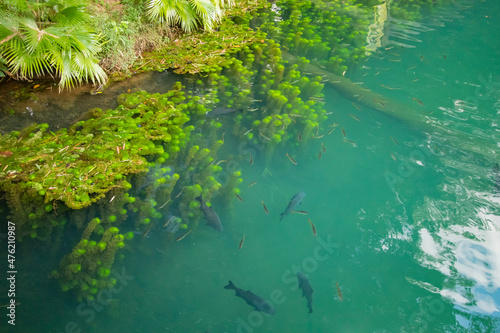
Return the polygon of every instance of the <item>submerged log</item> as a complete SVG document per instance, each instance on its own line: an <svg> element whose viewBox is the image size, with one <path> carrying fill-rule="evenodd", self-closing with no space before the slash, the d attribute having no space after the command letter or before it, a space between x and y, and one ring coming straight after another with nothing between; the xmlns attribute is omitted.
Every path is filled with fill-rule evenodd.
<svg viewBox="0 0 500 333"><path fill-rule="evenodd" d="M309 63L305 65L305 69L314 75L322 76L325 82L334 88L342 95L355 103L370 109L376 110L399 120L426 133L437 135L439 138L448 142L456 148L480 154L497 162L500 161L500 148L496 143L478 136L468 134L445 126L428 116L429 112L417 110L406 104L394 100L378 93L363 88L344 77L322 69ZM283 51L282 58L292 63L297 63L297 57Z"/></svg>

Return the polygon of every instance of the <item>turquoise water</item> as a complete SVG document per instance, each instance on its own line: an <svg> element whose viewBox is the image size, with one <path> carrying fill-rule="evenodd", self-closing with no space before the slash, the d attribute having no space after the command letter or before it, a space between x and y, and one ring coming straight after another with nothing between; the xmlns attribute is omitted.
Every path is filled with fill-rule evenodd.
<svg viewBox="0 0 500 333"><path fill-rule="evenodd" d="M347 75L354 82L402 103L427 116L425 124L409 123L363 107L358 107L327 86L324 91L327 111L332 113L317 135L322 136L300 151L277 151L267 168L258 147L239 147L235 141L225 145L224 170L242 169L241 202L235 199L228 207L213 202L224 226L224 233L218 233L208 226L201 226L182 241L172 243L158 233L135 241L135 248L126 251L126 261L117 266L118 286L98 303L77 303L72 296L61 293L56 281L46 279L58 263L58 254L44 251L34 254L18 246L18 267L27 267L16 284L19 291L16 332L137 332L499 332L500 282L500 195L500 173L493 167L499 162L500 62L500 7L498 1L488 0L483 2L461 1L427 17L419 25L392 21L392 30L405 32L388 37L392 41ZM272 301L277 312L273 315L256 312L232 291L223 288L230 279L239 287ZM297 288L296 270L306 273L313 289L313 313L308 314L307 303ZM292 196L300 191L307 193L299 209L307 211L307 215L291 214L278 221ZM230 158L243 152L252 152L254 163ZM298 165L291 164L285 153L293 155ZM308 218L314 223L317 233L314 237ZM70 240L62 246L70 248L74 245ZM238 246L244 234L245 240L241 250ZM339 298L337 282L342 294Z"/></svg>

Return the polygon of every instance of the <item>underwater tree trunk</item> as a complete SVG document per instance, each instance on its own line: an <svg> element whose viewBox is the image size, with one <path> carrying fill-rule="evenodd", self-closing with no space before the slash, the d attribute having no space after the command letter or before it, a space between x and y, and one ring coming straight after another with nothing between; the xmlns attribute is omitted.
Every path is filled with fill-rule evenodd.
<svg viewBox="0 0 500 333"><path fill-rule="evenodd" d="M309 63L305 65L306 71L314 75L322 76L324 81L335 89L346 98L354 102L367 108L376 110L400 120L429 134L436 134L441 138L451 143L454 147L487 156L499 162L500 147L489 140L487 140L452 129L445 127L426 115L431 113L417 110L403 103L398 102L372 91L355 84L351 80L320 68ZM282 58L292 63L297 62L297 57L283 51Z"/></svg>

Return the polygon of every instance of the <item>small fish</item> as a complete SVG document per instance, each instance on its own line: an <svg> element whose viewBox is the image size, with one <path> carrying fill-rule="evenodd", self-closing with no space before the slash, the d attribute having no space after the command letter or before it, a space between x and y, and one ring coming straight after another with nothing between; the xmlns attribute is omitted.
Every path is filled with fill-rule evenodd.
<svg viewBox="0 0 500 333"><path fill-rule="evenodd" d="M339 297L340 301L344 300L343 299L341 291L339 287L338 281L336 284Z"/></svg>
<svg viewBox="0 0 500 333"><path fill-rule="evenodd" d="M269 214L269 212L266 206L262 200L261 202L266 213L267 214Z"/></svg>
<svg viewBox="0 0 500 333"><path fill-rule="evenodd" d="M183 239L192 232L193 229L190 229L188 232L181 236L177 238L176 237L176 241L181 241Z"/></svg>
<svg viewBox="0 0 500 333"><path fill-rule="evenodd" d="M396 161L397 160L395 155L393 155L395 154L391 152L391 158Z"/></svg>
<svg viewBox="0 0 500 333"><path fill-rule="evenodd" d="M251 183L247 186L250 187L251 187L257 183L257 181L255 181Z"/></svg>
<svg viewBox="0 0 500 333"><path fill-rule="evenodd" d="M422 105L424 105L424 103L417 99L416 98L412 98L412 100L416 101Z"/></svg>
<svg viewBox="0 0 500 333"><path fill-rule="evenodd" d="M174 215L172 215L166 222L162 227L164 228L168 226L171 221L175 218L177 217Z"/></svg>
<svg viewBox="0 0 500 333"><path fill-rule="evenodd" d="M345 138L346 136L346 135L345 131L341 126L342 133Z"/></svg>
<svg viewBox="0 0 500 333"><path fill-rule="evenodd" d="M399 90L402 88L399 88L389 87L382 84L381 86L387 89L392 90Z"/></svg>
<svg viewBox="0 0 500 333"><path fill-rule="evenodd" d="M301 136L299 132L298 136L298 140L301 141Z"/></svg>
<svg viewBox="0 0 500 333"><path fill-rule="evenodd" d="M239 201L243 202L243 200L235 191L234 193L236 197L237 197Z"/></svg>
<svg viewBox="0 0 500 333"><path fill-rule="evenodd" d="M318 158L319 156L319 160L321 160L322 153L320 150L319 154Z"/></svg>
<svg viewBox="0 0 500 333"><path fill-rule="evenodd" d="M221 160L215 164L216 166L220 164L221 163L227 163L227 160Z"/></svg>
<svg viewBox="0 0 500 333"><path fill-rule="evenodd" d="M286 155L289 159L294 165L297 165L297 163L287 152Z"/></svg>
<svg viewBox="0 0 500 333"><path fill-rule="evenodd" d="M239 248L240 250L243 246L243 245L245 238L245 234L244 234L239 244Z"/></svg>
<svg viewBox="0 0 500 333"><path fill-rule="evenodd" d="M158 209L161 209L170 202L170 199L168 199L165 203L161 205Z"/></svg>
<svg viewBox="0 0 500 333"><path fill-rule="evenodd" d="M385 104L379 100L378 100L374 98L374 101L378 104L384 108L385 108Z"/></svg>
<svg viewBox="0 0 500 333"><path fill-rule="evenodd" d="M324 154L326 152L326 148L322 142L321 144L323 152Z"/></svg>
<svg viewBox="0 0 500 333"><path fill-rule="evenodd" d="M154 224L155 223L150 222L147 228L143 233L141 236L143 238L149 238L148 235L150 234L152 227Z"/></svg>
<svg viewBox="0 0 500 333"><path fill-rule="evenodd" d="M287 215L292 212L295 207L301 204L302 201L305 196L305 192L299 192L293 196L284 212L282 213L280 217L280 221Z"/></svg>
<svg viewBox="0 0 500 333"><path fill-rule="evenodd" d="M299 211L292 211L291 213L299 214L301 215L305 215L310 214L306 211L301 210Z"/></svg>
<svg viewBox="0 0 500 333"><path fill-rule="evenodd" d="M353 102L352 101L352 105L358 109L359 110L361 110L361 107L356 104Z"/></svg>
<svg viewBox="0 0 500 333"><path fill-rule="evenodd" d="M390 138L391 138L396 145L399 145L397 140L395 139L391 136Z"/></svg>
<svg viewBox="0 0 500 333"><path fill-rule="evenodd" d="M252 167L253 163L253 157L251 153L250 154L250 164Z"/></svg>
<svg viewBox="0 0 500 333"><path fill-rule="evenodd" d="M314 225L310 219L308 219L309 224L310 223L314 237L315 236L316 238L317 234L316 229Z"/></svg>
<svg viewBox="0 0 500 333"><path fill-rule="evenodd" d="M38 89L36 88L40 87L40 84L35 84L37 85L33 86L33 89Z"/></svg>
<svg viewBox="0 0 500 333"><path fill-rule="evenodd" d="M263 133L259 131L259 133L262 137L268 141L272 140L271 139L262 134Z"/></svg>
<svg viewBox="0 0 500 333"><path fill-rule="evenodd" d="M250 133L253 129L252 127L251 129L250 129L243 134L243 136L245 136Z"/></svg>
<svg viewBox="0 0 500 333"><path fill-rule="evenodd" d="M212 111L207 113L206 116L209 117L217 117L221 115L224 115L233 113L238 112L242 112L243 110L244 109L226 108L214 108Z"/></svg>
<svg viewBox="0 0 500 333"><path fill-rule="evenodd" d="M344 142L350 143L353 147L357 147L357 144L354 142L350 140L344 138Z"/></svg>
<svg viewBox="0 0 500 333"><path fill-rule="evenodd" d="M179 191L181 192L177 194L174 199L175 199L179 198L182 194L184 190L184 186L181 191Z"/></svg>
<svg viewBox="0 0 500 333"><path fill-rule="evenodd" d="M356 116L352 114L349 114L349 116L350 116L357 121L360 121L360 119Z"/></svg>
<svg viewBox="0 0 500 333"><path fill-rule="evenodd" d="M302 291L302 296L306 298L308 302L309 313L313 313L312 306L312 296L313 290L307 278L304 274L299 271L297 274L299 287Z"/></svg>
<svg viewBox="0 0 500 333"><path fill-rule="evenodd" d="M423 54L421 57L421 62L423 59Z"/></svg>

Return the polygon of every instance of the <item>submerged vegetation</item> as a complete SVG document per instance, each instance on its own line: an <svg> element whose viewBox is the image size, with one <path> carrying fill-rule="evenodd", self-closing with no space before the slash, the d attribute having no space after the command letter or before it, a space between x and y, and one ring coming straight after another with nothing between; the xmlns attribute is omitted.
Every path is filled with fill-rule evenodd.
<svg viewBox="0 0 500 333"><path fill-rule="evenodd" d="M92 109L85 118L66 129L51 132L46 124L33 125L21 131L0 136L0 187L10 211L9 219L17 223L16 235L19 241L32 238L56 247L76 229L82 235L73 241L71 250L63 256L59 267L51 275L59 280L63 291L74 290L79 299L92 300L97 292L117 282L109 275L118 250L134 245L136 233L145 238L158 231L166 241L181 240L197 227L201 215L199 197L205 202L232 202L240 192L239 186L243 176L237 166L225 166L223 147L226 141L240 142L263 151L259 161L266 164L277 151L294 163L293 152L328 134L321 125L327 118L323 102L323 77L309 74L306 69L312 63L340 75L367 55L363 45L371 13L366 7L354 1L334 2L281 0L269 10L270 5L242 2L232 17L225 17L216 31L207 34L193 33L176 42L158 41L152 44L164 46L145 55L139 68L146 69L176 68L179 73L203 73L187 76L184 83L176 83L172 90L161 95L141 91L124 94L118 98L119 106L113 110ZM22 59L33 65L33 73L53 72L28 58L40 55L35 47L48 47L48 31L59 24L80 23L86 20L69 21L61 18L82 13L80 3L72 2L67 13L48 11L47 15L57 23L43 28L39 22L29 23L34 2L24 0L26 4L16 15L6 14L7 6L0 7L2 24L10 23L12 38L3 27L0 46L9 75L22 75L12 70L13 52L7 48L31 41L30 53ZM133 49L129 36L136 36L149 27L140 27L142 9L134 9L134 0L127 0L128 7L119 11L136 17L136 21L126 21L119 15L106 21L94 20L94 24L107 26L104 48L111 50ZM222 16L204 17L196 21L208 31ZM240 152L233 160L255 162L250 152ZM43 46L36 45L35 31L40 31ZM114 65L111 56L107 61L114 66L132 66L132 61ZM75 77L69 76L64 87L80 81ZM211 2L216 11L229 2ZM284 52L293 54L294 62L285 60ZM229 116L214 116L222 108ZM173 24L178 22L164 15L163 20ZM245 5L254 9L250 14L243 11ZM60 51L66 63L70 54ZM232 131L223 133L223 124ZM168 0L155 3L169 5ZM29 27L17 30L22 25Z"/></svg>

